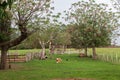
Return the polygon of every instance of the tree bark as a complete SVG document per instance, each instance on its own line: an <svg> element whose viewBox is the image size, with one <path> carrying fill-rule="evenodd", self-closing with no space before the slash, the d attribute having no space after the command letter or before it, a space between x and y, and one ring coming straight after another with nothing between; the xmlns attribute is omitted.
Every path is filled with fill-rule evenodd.
<svg viewBox="0 0 120 80"><path fill-rule="evenodd" d="M42 48L42 51L40 57L41 60L45 59L45 48L46 47Z"/></svg>
<svg viewBox="0 0 120 80"><path fill-rule="evenodd" d="M84 48L85 52L85 56L87 57L87 48L88 47Z"/></svg>
<svg viewBox="0 0 120 80"><path fill-rule="evenodd" d="M55 52L55 45L52 44L52 42L49 42L49 52L50 54L54 54Z"/></svg>
<svg viewBox="0 0 120 80"><path fill-rule="evenodd" d="M10 48L19 44L23 41L29 36L33 33L32 32L30 33L20 34L22 35L17 38L13 40L1 43L0 42L0 47L6 45Z"/></svg>
<svg viewBox="0 0 120 80"><path fill-rule="evenodd" d="M1 62L0 69L4 70L6 67L6 63L7 53L8 49L19 44L23 41L34 32L28 32L26 27L25 27L21 29L20 28L21 34L17 39L16 37L16 39L3 42L0 43L1 53Z"/></svg>
<svg viewBox="0 0 120 80"><path fill-rule="evenodd" d="M49 45L49 53L51 54L52 45L50 44L52 44L50 40Z"/></svg>
<svg viewBox="0 0 120 80"><path fill-rule="evenodd" d="M40 44L42 48L42 52L41 52L39 57L40 57L41 60L45 59L45 54L46 56L45 51L45 45L44 41L39 41Z"/></svg>
<svg viewBox="0 0 120 80"><path fill-rule="evenodd" d="M93 59L97 59L97 56L95 47L92 48L93 54Z"/></svg>
<svg viewBox="0 0 120 80"><path fill-rule="evenodd" d="M65 53L65 45L63 45L62 55L63 54Z"/></svg>
<svg viewBox="0 0 120 80"><path fill-rule="evenodd" d="M1 49L1 61L0 68L1 70L5 70L7 67L7 53L8 49L4 46L2 46Z"/></svg>

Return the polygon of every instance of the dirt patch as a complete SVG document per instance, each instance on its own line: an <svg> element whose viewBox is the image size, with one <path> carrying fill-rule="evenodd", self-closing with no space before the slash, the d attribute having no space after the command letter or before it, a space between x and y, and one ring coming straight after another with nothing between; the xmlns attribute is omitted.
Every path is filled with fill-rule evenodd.
<svg viewBox="0 0 120 80"><path fill-rule="evenodd" d="M55 80L94 80L96 79L86 78L70 78L62 79L58 78L60 79L52 79Z"/></svg>

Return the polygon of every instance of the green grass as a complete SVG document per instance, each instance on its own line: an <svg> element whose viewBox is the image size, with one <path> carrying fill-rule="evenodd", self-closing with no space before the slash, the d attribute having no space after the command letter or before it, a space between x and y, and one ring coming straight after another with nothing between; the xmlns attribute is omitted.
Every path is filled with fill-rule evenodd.
<svg viewBox="0 0 120 80"><path fill-rule="evenodd" d="M11 54L24 54L22 55L34 52L35 53L36 52L40 52L42 50L38 49L27 49L25 50L9 50L8 53Z"/></svg>
<svg viewBox="0 0 120 80"><path fill-rule="evenodd" d="M93 78L97 80L120 80L120 65L116 65L111 63L103 62L98 60L94 60L90 58L80 58L79 59L78 54L72 54L56 55L58 54L54 55L53 54L52 58L48 58L47 60L34 60L24 63L16 63L17 67L16 68L14 67L10 70L0 71L0 80L50 80L58 78ZM56 58L57 57L63 58L62 59L62 63L57 64L55 60Z"/></svg>
<svg viewBox="0 0 120 80"><path fill-rule="evenodd" d="M119 57L120 55L120 48L96 48L96 53L98 54L102 54L109 55L116 56L116 53ZM28 49L26 50L9 50L9 52L7 53L13 54L17 54L15 53L21 54L25 54L33 52L35 53L36 52L40 52L42 50L38 49ZM67 54L72 53L79 53L79 50L73 49L66 49L68 50L64 53L69 53ZM92 54L92 49L90 47L88 50L89 55L90 54ZM46 51L48 52L48 48Z"/></svg>

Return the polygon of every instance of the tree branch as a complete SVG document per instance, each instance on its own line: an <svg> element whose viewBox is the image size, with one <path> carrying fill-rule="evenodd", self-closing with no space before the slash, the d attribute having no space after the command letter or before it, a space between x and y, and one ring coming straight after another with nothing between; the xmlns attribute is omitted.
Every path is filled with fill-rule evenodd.
<svg viewBox="0 0 120 80"><path fill-rule="evenodd" d="M45 0L42 5L40 2L40 0L37 6L36 6L34 10L32 7L32 9L28 15L26 15L24 22L28 21L31 17L33 14L33 13L37 11L37 9L41 9L44 5L46 2L46 0Z"/></svg>
<svg viewBox="0 0 120 80"><path fill-rule="evenodd" d="M0 47L4 45L8 46L9 48L15 46L19 44L23 41L29 36L33 33L26 33L28 34L23 34L21 35L17 38L13 40L1 43L0 46Z"/></svg>

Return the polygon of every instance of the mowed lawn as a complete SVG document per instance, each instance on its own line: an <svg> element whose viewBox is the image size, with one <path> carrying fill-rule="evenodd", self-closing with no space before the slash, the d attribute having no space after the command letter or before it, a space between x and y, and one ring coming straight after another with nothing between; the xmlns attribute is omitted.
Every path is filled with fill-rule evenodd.
<svg viewBox="0 0 120 80"><path fill-rule="evenodd" d="M1 69L0 74L0 80L54 80L54 79L56 80L62 78L60 79L68 78L89 78L95 80L120 80L120 64L114 64L97 60L94 60L90 58L82 58L78 57L78 54L65 54L61 55L56 54L51 57L47 57L49 58L45 60L38 60L36 59L28 62L22 63L17 63L13 64L12 62L12 69L3 71ZM62 63L56 63L55 59L57 58L58 57L62 58ZM84 79L86 80L88 79Z"/></svg>

